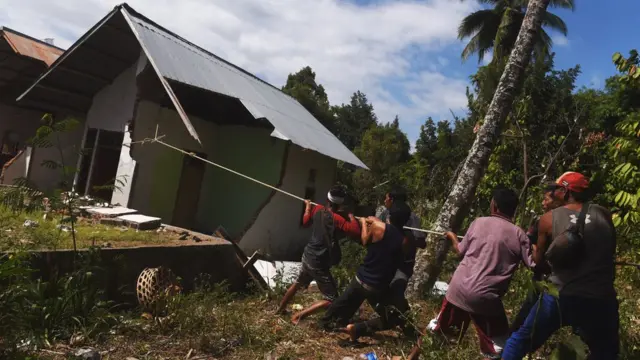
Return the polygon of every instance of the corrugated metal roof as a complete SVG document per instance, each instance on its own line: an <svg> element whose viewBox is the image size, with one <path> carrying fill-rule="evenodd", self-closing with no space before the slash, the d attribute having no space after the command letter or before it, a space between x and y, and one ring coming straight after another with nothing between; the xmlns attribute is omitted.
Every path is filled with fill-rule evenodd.
<svg viewBox="0 0 640 360"><path fill-rule="evenodd" d="M5 27L0 28L2 33L2 37L6 40L17 54L41 60L49 66L64 52L64 50L15 31Z"/></svg>
<svg viewBox="0 0 640 360"><path fill-rule="evenodd" d="M304 148L310 149L331 157L360 167L367 168L365 164L359 159L297 101L274 87L241 69L157 26L138 14L126 5L121 10L125 16L129 18L138 38L160 75L169 79L239 99L255 118L266 118L275 128L272 136L291 141Z"/></svg>

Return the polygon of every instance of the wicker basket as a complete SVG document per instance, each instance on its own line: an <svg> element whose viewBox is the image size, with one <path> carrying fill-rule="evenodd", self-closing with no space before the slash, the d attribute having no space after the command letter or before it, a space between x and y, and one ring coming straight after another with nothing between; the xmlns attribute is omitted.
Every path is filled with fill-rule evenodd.
<svg viewBox="0 0 640 360"><path fill-rule="evenodd" d="M179 289L176 277L170 269L163 267L145 268L138 277L136 289L137 297L140 304L144 309L156 313L162 312L166 307L166 300L178 293Z"/></svg>

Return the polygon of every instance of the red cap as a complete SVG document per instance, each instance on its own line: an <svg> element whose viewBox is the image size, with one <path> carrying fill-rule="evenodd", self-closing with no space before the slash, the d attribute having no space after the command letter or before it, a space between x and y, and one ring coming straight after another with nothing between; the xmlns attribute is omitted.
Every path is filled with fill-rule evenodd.
<svg viewBox="0 0 640 360"><path fill-rule="evenodd" d="M563 187L571 191L576 192L582 192L586 190L589 186L589 181L583 174L576 172L566 172L556 180L555 185Z"/></svg>

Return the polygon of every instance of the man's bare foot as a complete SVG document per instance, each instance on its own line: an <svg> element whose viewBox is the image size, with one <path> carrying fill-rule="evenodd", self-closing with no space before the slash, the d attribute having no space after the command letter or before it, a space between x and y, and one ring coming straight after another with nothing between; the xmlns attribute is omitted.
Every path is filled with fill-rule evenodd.
<svg viewBox="0 0 640 360"><path fill-rule="evenodd" d="M291 317L291 321L293 325L298 325L301 319L300 313L296 313Z"/></svg>
<svg viewBox="0 0 640 360"><path fill-rule="evenodd" d="M356 342L358 338L356 333L356 329L355 325L351 324L348 324L344 330L344 332L350 336L351 341Z"/></svg>

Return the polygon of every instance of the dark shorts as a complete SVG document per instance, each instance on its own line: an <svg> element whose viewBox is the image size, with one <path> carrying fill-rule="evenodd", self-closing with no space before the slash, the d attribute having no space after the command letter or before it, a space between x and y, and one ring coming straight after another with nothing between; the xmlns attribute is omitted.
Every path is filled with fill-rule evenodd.
<svg viewBox="0 0 640 360"><path fill-rule="evenodd" d="M443 301L441 310L437 318L432 321L427 328L433 332L441 333L450 338L459 339L466 331L471 322L474 324L479 341L480 348L484 358L495 359L500 359L501 352L509 332L508 322L506 314L494 316L486 316L477 314L473 314L462 309L451 303L445 298Z"/></svg>
<svg viewBox="0 0 640 360"><path fill-rule="evenodd" d="M310 266L303 260L300 272L296 281L299 286L303 288L307 288L311 282L315 280L319 290L327 301L334 301L338 295L337 287L333 277L329 269L314 268Z"/></svg>

